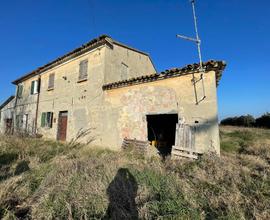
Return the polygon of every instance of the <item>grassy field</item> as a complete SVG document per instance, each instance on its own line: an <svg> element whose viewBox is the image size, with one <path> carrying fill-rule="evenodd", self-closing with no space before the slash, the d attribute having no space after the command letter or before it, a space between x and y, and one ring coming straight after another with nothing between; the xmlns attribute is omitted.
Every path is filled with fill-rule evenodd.
<svg viewBox="0 0 270 220"><path fill-rule="evenodd" d="M0 137L0 218L5 219L126 219L264 219L270 219L270 130L227 127L221 127L221 158L211 155L206 155L196 161L183 160L162 162L157 158L146 157L133 150L122 152L115 152L103 149L80 145L67 145L39 139L20 139L12 137Z"/></svg>

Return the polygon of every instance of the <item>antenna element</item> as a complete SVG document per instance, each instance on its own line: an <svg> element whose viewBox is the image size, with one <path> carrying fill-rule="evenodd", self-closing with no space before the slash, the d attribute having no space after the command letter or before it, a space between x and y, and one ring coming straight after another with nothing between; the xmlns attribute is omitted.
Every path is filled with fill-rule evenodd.
<svg viewBox="0 0 270 220"><path fill-rule="evenodd" d="M195 30L196 38L189 37L182 35L177 34L176 37L186 40L188 40L196 43L197 45L199 59L200 67L200 71L204 71L202 60L201 49L201 41L199 37L197 22L197 20L195 8L195 0L190 0L191 6L192 4L192 9L194 22L194 26Z"/></svg>

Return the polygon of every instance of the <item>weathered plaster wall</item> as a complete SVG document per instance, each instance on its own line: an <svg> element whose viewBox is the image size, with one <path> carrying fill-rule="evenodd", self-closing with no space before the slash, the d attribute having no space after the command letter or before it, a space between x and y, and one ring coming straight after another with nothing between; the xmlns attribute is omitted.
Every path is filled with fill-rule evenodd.
<svg viewBox="0 0 270 220"><path fill-rule="evenodd" d="M111 119L106 120L105 116L108 109L104 102L104 93L101 86L105 84L106 79L113 79L118 77L119 73L119 65L123 62L129 65L131 75L136 73L143 74L149 71L154 72L154 68L148 57L139 53L116 46L112 49L106 46L102 46L99 48L91 51L86 54L80 56L41 74L41 87L39 107L38 118L38 132L49 138L57 138L58 121L59 111L68 111L68 118L67 141L69 141L76 137L76 136L81 129L91 129L91 134L80 141L86 141L90 138L94 138L97 145L103 145L104 141L108 139L103 130L112 125L108 124ZM79 69L79 62L88 58L88 80L83 82L78 83ZM54 112L53 128L41 128L41 116L42 112ZM55 89L48 91L49 74L55 73Z"/></svg>
<svg viewBox="0 0 270 220"><path fill-rule="evenodd" d="M173 78L121 88L106 91L106 105L111 107L106 112L109 125L114 123L114 127L109 127L104 133L108 136L113 136L106 139L114 145L120 147L122 143L123 138L135 138L139 140L147 140L147 128L146 115L155 114L163 114L178 113L178 117L183 120L188 124L196 127L196 133L195 144L197 149L205 151L213 147L219 154L219 138L217 112L216 93L216 83L215 72L212 71L205 74L204 82L205 86L206 98L198 105L196 105L194 89L192 82L192 75L189 75ZM196 86L198 97L202 97L202 86L198 83ZM195 77L199 78L199 74L195 74ZM198 125L195 121L199 121Z"/></svg>
<svg viewBox="0 0 270 220"><path fill-rule="evenodd" d="M69 61L46 72L41 75L41 91L40 96L38 128L39 132L48 138L57 138L58 120L59 112L64 111L68 111L67 142L76 137L76 136L81 129L85 129L96 128L91 135L97 136L101 132L100 127L98 124L101 121L102 117L99 113L102 107L101 103L103 98L103 93L101 85L103 84L104 78L104 57L105 47L103 46L88 53ZM41 116L42 112L54 112L53 127L51 128L41 128ZM78 82L79 72L79 62L86 59L88 60L88 79L82 82ZM55 74L54 90L48 90L49 75L52 73ZM84 138L85 142L90 136Z"/></svg>
<svg viewBox="0 0 270 220"><path fill-rule="evenodd" d="M113 82L120 81L121 79L121 67L122 63L125 63L128 67L128 74L127 78L137 77L138 76L151 74L156 72L154 67L149 57L141 53L136 52L132 50L131 50L117 45L113 45L113 49L106 49L106 63L105 72L106 70L105 79L105 84Z"/></svg>
<svg viewBox="0 0 270 220"><path fill-rule="evenodd" d="M18 98L15 98L15 107L14 114L16 118L17 116L18 115L28 115L27 125L23 124L28 128L26 132L33 133L35 130L36 110L38 94L34 94L32 95L30 94L31 90L31 85L32 81L37 80L38 80L38 76L35 76L22 82L21 85L23 85L23 88L22 97ZM14 121L15 131L19 129L17 128L16 127L16 119ZM17 95L17 90L16 93Z"/></svg>

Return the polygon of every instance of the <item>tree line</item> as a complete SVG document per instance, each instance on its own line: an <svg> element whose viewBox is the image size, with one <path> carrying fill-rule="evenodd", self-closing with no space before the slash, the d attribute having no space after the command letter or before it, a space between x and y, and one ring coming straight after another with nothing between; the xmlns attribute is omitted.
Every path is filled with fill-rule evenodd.
<svg viewBox="0 0 270 220"><path fill-rule="evenodd" d="M257 118L255 118L251 115L245 115L233 117L229 117L222 120L220 124L223 125L239 126L246 127L253 127L266 128L270 128L270 113L268 112L264 114Z"/></svg>

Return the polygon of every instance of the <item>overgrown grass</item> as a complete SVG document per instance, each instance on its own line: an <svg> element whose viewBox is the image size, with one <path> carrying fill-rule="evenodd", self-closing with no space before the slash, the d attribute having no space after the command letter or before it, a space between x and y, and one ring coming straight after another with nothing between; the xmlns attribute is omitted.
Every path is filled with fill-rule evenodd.
<svg viewBox="0 0 270 220"><path fill-rule="evenodd" d="M270 156L269 152L270 138L268 131L264 130L252 129L247 130L224 127L221 130L221 144L222 148L221 157L213 155L206 155L196 161L182 160L178 161L168 160L161 162L158 158L142 155L133 150L118 152L92 147L80 145L75 147L54 142L35 139L19 139L7 137L0 137L0 218L11 219L137 219L270 219Z"/></svg>

